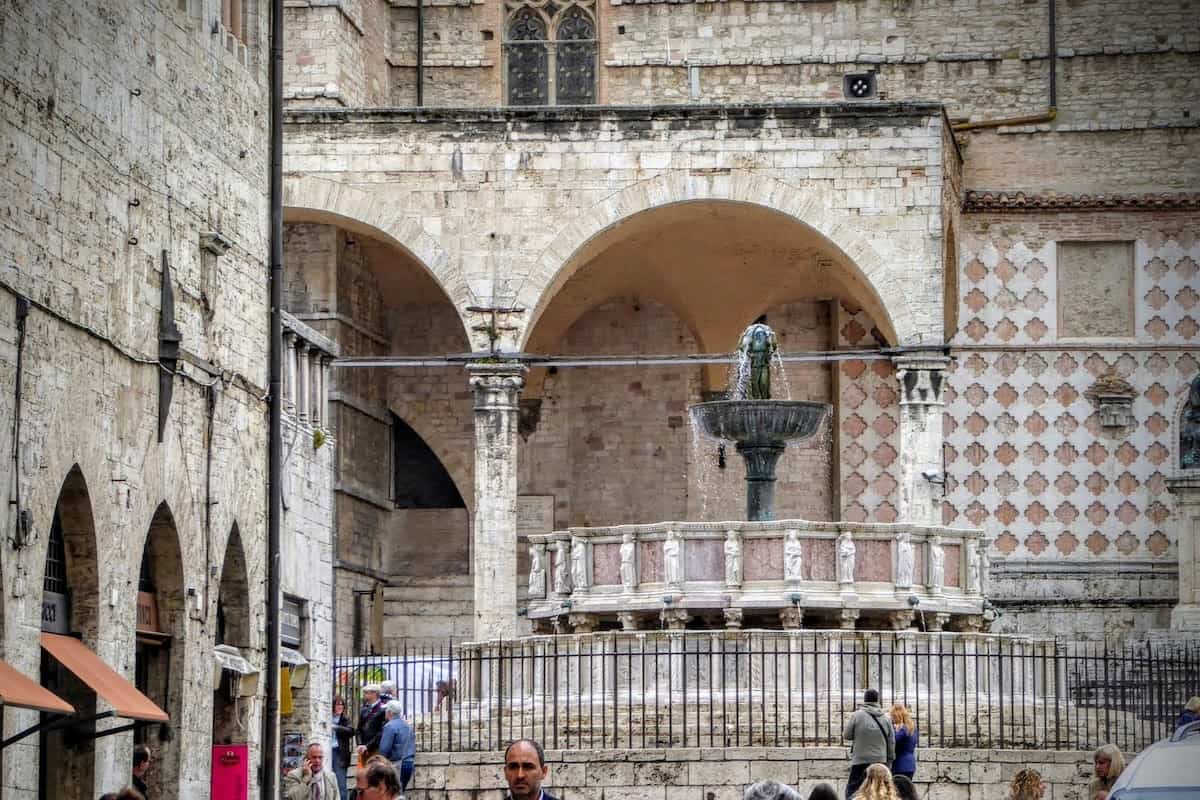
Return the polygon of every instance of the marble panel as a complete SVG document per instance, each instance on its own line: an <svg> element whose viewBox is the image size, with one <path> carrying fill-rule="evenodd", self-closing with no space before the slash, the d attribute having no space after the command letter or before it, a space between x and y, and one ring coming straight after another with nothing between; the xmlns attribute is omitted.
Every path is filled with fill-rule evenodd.
<svg viewBox="0 0 1200 800"><path fill-rule="evenodd" d="M783 580L783 555L781 539L745 539L743 547L743 581Z"/></svg>
<svg viewBox="0 0 1200 800"><path fill-rule="evenodd" d="M836 581L836 541L831 540L803 539L806 579L810 580L831 581Z"/></svg>
<svg viewBox="0 0 1200 800"><path fill-rule="evenodd" d="M592 556L593 568L592 581L594 585L615 585L620 583L620 543L614 542L610 543L600 543L592 545Z"/></svg>
<svg viewBox="0 0 1200 800"><path fill-rule="evenodd" d="M855 567L854 576L856 581L868 581L887 582L892 580L891 555L891 545L890 541L873 540L855 541L856 548Z"/></svg>
<svg viewBox="0 0 1200 800"><path fill-rule="evenodd" d="M639 583L663 582L664 578L664 564L661 541L653 541L649 542L639 542Z"/></svg>
<svg viewBox="0 0 1200 800"><path fill-rule="evenodd" d="M943 544L945 573L943 586L948 587L961 587L962 559L961 544Z"/></svg>
<svg viewBox="0 0 1200 800"><path fill-rule="evenodd" d="M705 539L687 541L684 546L685 579L691 581L720 581L724 579L724 556L722 540Z"/></svg>
<svg viewBox="0 0 1200 800"><path fill-rule="evenodd" d="M926 546L922 543L914 542L913 546L914 550L914 563L913 582L915 586L920 586L926 584Z"/></svg>

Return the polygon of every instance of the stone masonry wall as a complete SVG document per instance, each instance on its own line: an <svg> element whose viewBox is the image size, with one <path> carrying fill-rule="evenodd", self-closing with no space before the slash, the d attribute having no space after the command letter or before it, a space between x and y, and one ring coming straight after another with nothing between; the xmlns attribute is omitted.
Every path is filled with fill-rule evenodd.
<svg viewBox="0 0 1200 800"><path fill-rule="evenodd" d="M845 748L737 748L715 749L546 751L546 764L551 768L544 787L562 800L740 800L747 785L760 780L773 779L794 787L805 797L817 783L828 782L841 795L849 768ZM918 768L915 780L919 795L930 800L1001 800L1008 796L1008 783L1017 771L1028 766L1039 770L1047 784L1046 800L1083 800L1091 773L1091 753L1080 752L924 749L918 751ZM503 753L418 753L412 786L407 794L419 800L472 800L504 790Z"/></svg>
<svg viewBox="0 0 1200 800"><path fill-rule="evenodd" d="M0 194L7 200L0 231L0 418L14 420L15 294L32 299L22 353L18 507L32 515L28 544L18 547L6 533L0 555L0 647L4 661L39 679L42 583L48 534L62 483L76 465L86 491L72 501L85 513L73 559L85 643L123 676L134 679L136 587L143 550L156 510L165 509L155 534L169 560L160 566L198 599L185 602L183 594L161 598L176 633L168 710L175 737L162 764L165 794L191 797L208 795L212 728L212 656L219 574L231 530L241 531L250 617L246 658L261 666L266 488L265 390L267 354L267 155L265 26L252 24L245 44L210 32L220 4L124 2L7 5L0 29L0 122L7 153L0 167ZM163 250L169 263L184 352L162 441L157 436L158 377L157 342ZM97 740L91 765L62 763L94 779L67 783L83 798L126 785L133 737L127 732ZM18 800L37 796L38 736L5 750L1 793ZM251 761L257 761L262 696L250 699L244 717ZM37 713L5 708L4 730L15 731L37 722ZM219 232L231 247L218 257L201 249L203 234ZM5 532L17 531L13 504L3 504L0 521ZM11 424L4 424L0 441L5 453L14 453ZM0 481L15 486L10 459L4 459ZM247 3L248 20L262 20L258 3Z"/></svg>
<svg viewBox="0 0 1200 800"><path fill-rule="evenodd" d="M951 375L945 418L947 483L944 522L982 527L992 539L997 597L1040 606L1016 623L1023 634L1062 630L1064 615L1090 595L1137 604L1143 610L1078 620L1070 626L1098 636L1152 627L1173 602L1175 559L1172 501L1164 482L1175 471L1179 408L1190 382L1200 369L1195 347L1199 338L1197 216L1189 213L1106 213L1058 214L971 214L964 217L960 282L960 331L953 340L956 365ZM1060 314L1073 313L1081 319L1096 312L1098 300L1083 292L1062 295L1057 289L1059 247L1066 241L1132 242L1132 261L1108 267L1126 272L1101 275L1099 261L1089 267L1102 287L1123 280L1133 289L1106 314L1124 314L1131 335L1114 339L1071 339L1060 334ZM1121 429L1102 429L1090 391L1098 379L1111 371L1133 387L1133 424ZM1058 580L1045 581L1049 561Z"/></svg>

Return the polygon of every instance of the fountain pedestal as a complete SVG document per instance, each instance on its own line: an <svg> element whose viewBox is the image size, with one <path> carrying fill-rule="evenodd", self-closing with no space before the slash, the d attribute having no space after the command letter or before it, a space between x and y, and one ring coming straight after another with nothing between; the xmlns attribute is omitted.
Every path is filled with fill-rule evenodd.
<svg viewBox="0 0 1200 800"><path fill-rule="evenodd" d="M774 494L776 478L776 467L787 446L782 441L750 442L737 442L736 449L744 460L746 471L746 518L750 521L768 521L774 519Z"/></svg>

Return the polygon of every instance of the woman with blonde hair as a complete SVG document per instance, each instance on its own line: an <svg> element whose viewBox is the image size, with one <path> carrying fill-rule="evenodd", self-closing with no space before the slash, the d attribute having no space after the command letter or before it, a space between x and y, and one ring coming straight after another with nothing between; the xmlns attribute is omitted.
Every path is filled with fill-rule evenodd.
<svg viewBox="0 0 1200 800"><path fill-rule="evenodd" d="M1094 771L1094 776L1088 787L1087 800L1106 800L1114 784L1125 768L1125 759L1120 750L1114 744L1104 744L1093 753Z"/></svg>
<svg viewBox="0 0 1200 800"><path fill-rule="evenodd" d="M863 783L853 796L861 800L899 800L892 778L891 771L883 764L872 764L867 769Z"/></svg>
<svg viewBox="0 0 1200 800"><path fill-rule="evenodd" d="M892 767L893 774L902 775L911 779L915 775L916 763L915 750L918 744L918 733L916 724L908 709L903 705L898 703L891 706L889 714L894 727L895 747L895 755Z"/></svg>
<svg viewBox="0 0 1200 800"><path fill-rule="evenodd" d="M1039 772L1031 768L1024 768L1015 775L1010 783L1009 794L1009 800L1041 800L1045 792L1045 784Z"/></svg>

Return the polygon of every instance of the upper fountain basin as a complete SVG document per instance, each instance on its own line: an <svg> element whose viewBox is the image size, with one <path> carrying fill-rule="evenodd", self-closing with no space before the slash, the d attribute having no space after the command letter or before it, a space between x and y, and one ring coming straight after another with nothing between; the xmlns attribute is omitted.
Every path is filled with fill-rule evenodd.
<svg viewBox="0 0 1200 800"><path fill-rule="evenodd" d="M818 402L768 399L764 400L729 400L706 402L693 405L689 410L693 423L709 436L735 442L777 442L809 438L816 433L828 408L827 404Z"/></svg>

